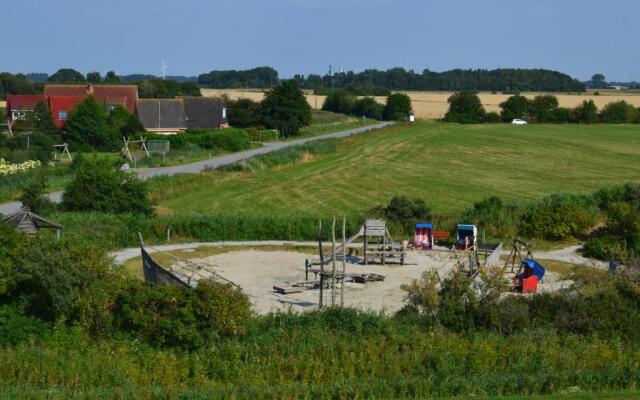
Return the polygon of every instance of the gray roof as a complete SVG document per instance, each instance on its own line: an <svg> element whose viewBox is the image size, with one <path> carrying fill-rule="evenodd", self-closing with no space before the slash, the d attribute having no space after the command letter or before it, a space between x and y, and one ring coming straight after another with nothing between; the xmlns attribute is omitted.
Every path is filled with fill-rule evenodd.
<svg viewBox="0 0 640 400"><path fill-rule="evenodd" d="M176 99L147 99L143 100L138 100L136 111L139 119L146 129L186 129L186 122L185 109L182 100Z"/></svg>
<svg viewBox="0 0 640 400"><path fill-rule="evenodd" d="M30 211L28 207L23 207L18 211L3 217L2 222L15 226L19 232L28 233L36 233L39 229L44 228L62 229L62 225L50 221Z"/></svg>
<svg viewBox="0 0 640 400"><path fill-rule="evenodd" d="M192 129L196 128L207 129L218 129L223 125L228 123L227 118L223 118L223 109L225 108L225 104L222 99L214 98L190 97L186 97L183 99L187 120L187 128Z"/></svg>

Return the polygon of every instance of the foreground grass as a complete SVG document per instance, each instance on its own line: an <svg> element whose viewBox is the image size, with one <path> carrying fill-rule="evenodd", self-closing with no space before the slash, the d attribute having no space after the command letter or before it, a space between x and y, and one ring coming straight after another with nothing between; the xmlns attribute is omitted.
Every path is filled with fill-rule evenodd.
<svg viewBox="0 0 640 400"><path fill-rule="evenodd" d="M358 313L352 310L328 310L300 315L281 314L251 319L246 336L219 340L214 344L189 352L173 349L158 349L133 339L97 340L86 339L79 331L58 330L49 338L3 347L0 353L0 390L5 398L24 396L49 399L68 398L249 398L253 400L270 398L347 399L378 398L439 398L475 396L482 398L502 396L549 395L540 399L614 399L635 398L638 393L624 393L619 391L636 390L640 379L640 350L636 344L615 339L570 335L564 336L545 329L506 336L487 332L456 334L430 329L419 319L388 319L376 314ZM611 390L614 394L581 394Z"/></svg>
<svg viewBox="0 0 640 400"><path fill-rule="evenodd" d="M551 193L571 192L586 193L604 186L627 182L637 182L640 175L640 129L635 125L532 125L521 127L506 125L465 125L433 123L419 123L414 125L403 124L379 131L341 140L337 152L293 165L255 173L208 173L195 176L177 176L163 181L153 194L163 208L178 213L253 213L288 214L294 211L318 215L357 214L387 202L394 195L422 198L438 212L457 211L491 195L497 195L508 201L535 199Z"/></svg>

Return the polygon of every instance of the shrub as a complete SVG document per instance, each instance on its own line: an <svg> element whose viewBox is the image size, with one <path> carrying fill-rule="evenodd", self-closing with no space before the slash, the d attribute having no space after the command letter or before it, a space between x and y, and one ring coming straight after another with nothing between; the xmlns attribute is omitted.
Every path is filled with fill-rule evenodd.
<svg viewBox="0 0 640 400"><path fill-rule="evenodd" d="M387 206L383 210L383 214L386 219L400 227L405 232L411 232L414 226L418 222L425 222L431 220L431 210L422 199L415 199L411 200L404 196L397 196L392 198Z"/></svg>
<svg viewBox="0 0 640 400"><path fill-rule="evenodd" d="M356 96L344 89L339 89L331 93L327 96L323 104L322 109L324 111L328 111L337 113L348 114L352 114L357 101Z"/></svg>
<svg viewBox="0 0 640 400"><path fill-rule="evenodd" d="M586 196L566 195L551 195L541 200L537 203L526 208L521 223L521 230L526 236L552 240L561 240L573 235L584 232L590 228L596 223L598 216L598 211L595 205L595 201Z"/></svg>
<svg viewBox="0 0 640 400"><path fill-rule="evenodd" d="M613 102L606 104L600 113L600 121L606 123L634 123L638 121L639 113L637 109L623 100L615 102Z"/></svg>
<svg viewBox="0 0 640 400"><path fill-rule="evenodd" d="M403 121L408 119L409 115L413 112L410 98L408 95L400 93L396 93L388 96L385 108L384 107L383 118L386 120L399 120Z"/></svg>
<svg viewBox="0 0 640 400"><path fill-rule="evenodd" d="M21 205L28 207L33 212L39 214L46 215L52 212L57 207L46 195L46 179L43 173L37 175L27 184L18 200L23 204Z"/></svg>
<svg viewBox="0 0 640 400"><path fill-rule="evenodd" d="M195 290L170 285L157 287L137 281L131 280L125 288L115 297L113 313L116 329L141 338L155 346L179 347L195 349L220 337L239 335L244 333L246 323L251 314L249 300L240 290L227 285L214 282L200 282Z"/></svg>
<svg viewBox="0 0 640 400"><path fill-rule="evenodd" d="M374 119L381 120L383 115L384 110L384 106L376 102L375 98L365 97L356 101L353 107L353 114L359 116L364 116L368 118Z"/></svg>
<svg viewBox="0 0 640 400"><path fill-rule="evenodd" d="M484 122L487 123L498 123L502 122L502 119L500 115L496 112L488 112L490 113L486 113L484 117Z"/></svg>
<svg viewBox="0 0 640 400"><path fill-rule="evenodd" d="M581 105L577 107L574 111L574 118L576 122L586 124L592 124L598 122L598 109L593 100L584 100Z"/></svg>
<svg viewBox="0 0 640 400"><path fill-rule="evenodd" d="M504 102L500 104L501 110L501 117L504 122L510 122L514 119L522 119L527 117L529 108L530 102L527 98L518 94L510 97Z"/></svg>
<svg viewBox="0 0 640 400"><path fill-rule="evenodd" d="M149 215L153 213L152 205L148 198L146 183L137 179L135 175L128 174L117 168L106 159L88 159L80 164L73 181L69 183L63 195L62 208L68 211L94 211L120 213L129 213Z"/></svg>
<svg viewBox="0 0 640 400"><path fill-rule="evenodd" d="M242 128L255 127L261 123L260 116L259 103L247 98L242 98L237 100L225 100L228 108L228 118L230 126Z"/></svg>
<svg viewBox="0 0 640 400"><path fill-rule="evenodd" d="M464 91L462 92L458 92L449 97L448 101L449 105L449 109L444 118L444 121L448 122L465 123L480 123L483 121L485 114L485 110L476 91Z"/></svg>
<svg viewBox="0 0 640 400"><path fill-rule="evenodd" d="M485 234L490 237L499 238L508 238L518 236L518 223L520 220L523 212L522 207L515 205L507 205L499 197L493 196L474 204L473 208L467 210L463 212L460 218L460 222L476 225L484 230Z"/></svg>
<svg viewBox="0 0 640 400"><path fill-rule="evenodd" d="M528 109L530 117L537 122L542 123L555 121L556 113L559 103L557 97L552 95L539 95L534 98L530 103Z"/></svg>

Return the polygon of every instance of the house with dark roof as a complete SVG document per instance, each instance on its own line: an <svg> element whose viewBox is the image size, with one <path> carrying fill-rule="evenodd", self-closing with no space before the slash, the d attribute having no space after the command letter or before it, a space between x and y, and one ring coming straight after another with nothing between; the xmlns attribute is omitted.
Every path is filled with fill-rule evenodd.
<svg viewBox="0 0 640 400"><path fill-rule="evenodd" d="M185 97L183 100L186 117L187 129L220 129L228 127L228 122L226 105L222 99L214 98L192 97Z"/></svg>
<svg viewBox="0 0 640 400"><path fill-rule="evenodd" d="M143 99L137 101L136 110L138 118L146 130L150 132L162 134L174 134L186 132L187 127L187 122L184 103L181 99Z"/></svg>

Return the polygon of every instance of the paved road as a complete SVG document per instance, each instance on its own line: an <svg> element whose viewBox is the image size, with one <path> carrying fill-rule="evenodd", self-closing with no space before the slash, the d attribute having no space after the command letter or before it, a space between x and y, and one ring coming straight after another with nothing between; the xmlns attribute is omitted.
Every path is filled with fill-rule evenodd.
<svg viewBox="0 0 640 400"><path fill-rule="evenodd" d="M196 162L177 166L153 168L140 168L133 171L142 179L147 179L158 176L179 174L198 173L209 167L215 168L247 159L255 156L269 153L296 145L299 145L316 140L347 137L352 135L371 131L381 129L393 124L393 122L380 122L380 123L347 130L295 140L274 143L250 150L239 152L216 158L210 161L206 160ZM0 214L6 215L19 209L21 204L17 202L0 203ZM62 197L62 191L50 193L48 196L53 202L60 202Z"/></svg>

